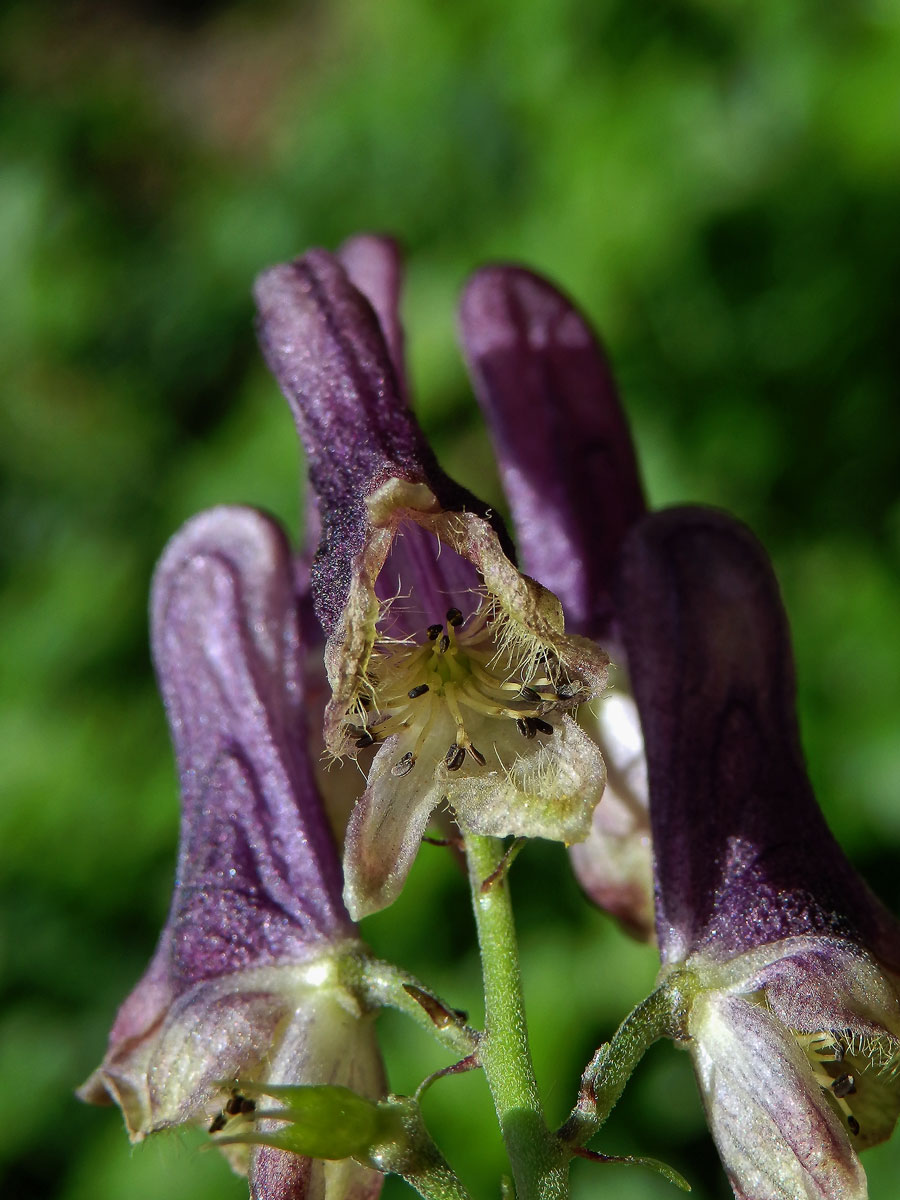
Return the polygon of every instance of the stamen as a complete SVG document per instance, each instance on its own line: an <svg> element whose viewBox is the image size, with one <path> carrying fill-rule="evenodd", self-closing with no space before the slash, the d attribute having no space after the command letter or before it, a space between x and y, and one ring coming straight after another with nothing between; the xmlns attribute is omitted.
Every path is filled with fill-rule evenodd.
<svg viewBox="0 0 900 1200"><path fill-rule="evenodd" d="M391 774L396 777L402 777L409 773L413 768L415 764L415 759L412 752L406 752L391 768Z"/></svg>
<svg viewBox="0 0 900 1200"><path fill-rule="evenodd" d="M865 1093L870 1070L878 1079L893 1071L893 1064L897 1057L896 1040L887 1034L876 1036L845 1028L809 1034L793 1031L797 1041L807 1055L817 1082L835 1103L845 1121L849 1132L855 1137L860 1136L861 1124L853 1109L862 1109L864 1120L871 1102L871 1096L867 1101Z"/></svg>
<svg viewBox="0 0 900 1200"><path fill-rule="evenodd" d="M459 697L460 701L476 711L492 717L502 717L515 718L520 715L518 711L508 707L505 696L501 701L495 700L478 687L470 677L464 681L459 689Z"/></svg>
<svg viewBox="0 0 900 1200"><path fill-rule="evenodd" d="M448 682L444 688L443 695L457 728L456 743L464 749L469 740L465 729L465 724L459 706L459 698L456 686Z"/></svg>
<svg viewBox="0 0 900 1200"><path fill-rule="evenodd" d="M857 1090L855 1080L853 1074L845 1073L836 1078L831 1085L831 1090L837 1098L842 1099L850 1095L855 1094Z"/></svg>
<svg viewBox="0 0 900 1200"><path fill-rule="evenodd" d="M247 1115L254 1112L256 1108L256 1102L244 1096L237 1092L233 1092L231 1097L226 1104L224 1111L228 1116L243 1115Z"/></svg>
<svg viewBox="0 0 900 1200"><path fill-rule="evenodd" d="M557 690L556 658L550 651L531 649L523 658L515 630L490 603L481 603L473 615L467 616L456 606L447 609L444 624L433 623L426 628L426 639L379 637L368 675L366 705L359 702L350 711L345 728L349 742L359 750L383 743L387 738L401 734L408 749L390 768L393 777L402 778L419 762L427 774L442 761L446 770L457 772L467 763L471 772L488 766L486 755L473 745L466 724L477 725L479 741L490 740L505 771L500 747L512 732L512 723L525 740L555 733L555 727L543 716L558 708L567 688L574 696L583 685L570 681ZM447 730L446 719L451 717L456 733L450 748L441 751L439 728ZM486 717L491 730L483 731ZM494 734L493 723L501 723Z"/></svg>
<svg viewBox="0 0 900 1200"><path fill-rule="evenodd" d="M453 742L447 751L444 762L449 771L457 771L461 767L465 757L465 748Z"/></svg>
<svg viewBox="0 0 900 1200"><path fill-rule="evenodd" d="M208 1128L208 1133L213 1134L222 1131L225 1127L228 1121L227 1115L223 1112L219 1112L213 1119Z"/></svg>

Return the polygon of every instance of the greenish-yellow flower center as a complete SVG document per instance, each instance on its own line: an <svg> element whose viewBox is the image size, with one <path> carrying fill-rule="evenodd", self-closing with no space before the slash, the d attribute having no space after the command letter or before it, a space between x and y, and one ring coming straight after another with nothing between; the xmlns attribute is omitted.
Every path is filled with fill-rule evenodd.
<svg viewBox="0 0 900 1200"><path fill-rule="evenodd" d="M900 1043L888 1035L864 1035L847 1029L793 1034L809 1060L814 1076L834 1107L840 1112L853 1138L865 1138L873 1119L879 1120L878 1110L887 1096L881 1095L894 1089L900 1070Z"/></svg>
<svg viewBox="0 0 900 1200"><path fill-rule="evenodd" d="M466 763L474 769L485 767L492 758L504 766L504 748L513 750L522 739L551 738L555 731L554 715L574 705L584 695L581 682L562 678L559 661L549 650L527 646L517 632L495 616L487 602L466 620L457 608L448 610L444 624L429 625L422 640L378 638L369 667L366 690L359 698L348 733L360 750L402 732L402 751L390 768L394 776L406 776L421 762L428 762L429 774L441 760L447 771L456 772Z"/></svg>

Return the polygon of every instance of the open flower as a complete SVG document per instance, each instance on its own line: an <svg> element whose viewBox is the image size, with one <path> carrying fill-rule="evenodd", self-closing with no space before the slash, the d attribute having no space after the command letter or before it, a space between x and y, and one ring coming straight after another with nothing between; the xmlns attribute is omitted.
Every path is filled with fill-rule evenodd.
<svg viewBox="0 0 900 1200"><path fill-rule="evenodd" d="M867 1192L857 1152L888 1137L900 1111L900 928L845 859L825 823L808 782L798 737L790 640L775 580L765 554L746 529L724 514L688 507L650 516L637 525L624 546L618 604L647 753L657 896L657 931L665 979L681 974L688 1005L684 1030L718 1148L737 1197L755 1200L862 1200Z"/></svg>
<svg viewBox="0 0 900 1200"><path fill-rule="evenodd" d="M652 936L653 914L646 770L638 714L628 687L627 669L612 592L618 553L629 528L645 513L645 503L632 443L607 358L593 331L571 302L547 281L518 266L496 265L479 270L467 285L461 308L461 334L477 394L491 430L524 569L561 599L569 630L602 643L613 659L612 685L598 701L579 710L579 724L601 748L608 771L603 803L595 809L590 836L570 849L574 870L589 896L640 938Z"/></svg>
<svg viewBox="0 0 900 1200"><path fill-rule="evenodd" d="M178 763L182 801L181 842L172 908L151 965L116 1017L105 1060L80 1091L83 1100L120 1105L132 1139L190 1122L233 1136L252 1119L253 1101L233 1086L241 1078L260 1084L337 1083L371 1098L384 1094L383 1076L371 1015L346 981L342 965L353 961L361 946L342 903L340 867L303 745L303 699L293 569L285 538L271 520L250 509L218 508L194 518L171 540L156 571L152 601L152 643ZM250 1171L252 1195L269 1200L297 1200L301 1196L370 1198L378 1192L381 1176L352 1162L324 1163L263 1147L231 1146L226 1150L236 1170Z"/></svg>
<svg viewBox="0 0 900 1200"><path fill-rule="evenodd" d="M493 836L541 836L571 842L585 837L605 780L602 757L568 712L604 688L607 656L586 638L567 634L558 598L515 568L511 544L498 516L441 471L407 404L396 302L400 276L396 250L383 239L365 238L348 243L337 258L319 250L263 273L256 286L260 340L267 360L289 401L307 454L322 537L311 571L311 589L326 641L325 658L331 691L324 722L326 748L335 756L361 756L367 765L368 784L352 815L345 845L345 900L354 918L383 907L398 894L434 809L449 805L462 829Z"/></svg>

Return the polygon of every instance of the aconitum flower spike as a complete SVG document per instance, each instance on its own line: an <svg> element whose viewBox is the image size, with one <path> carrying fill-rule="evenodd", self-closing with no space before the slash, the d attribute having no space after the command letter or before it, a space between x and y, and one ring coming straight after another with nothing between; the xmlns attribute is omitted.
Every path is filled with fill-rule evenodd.
<svg viewBox="0 0 900 1200"><path fill-rule="evenodd" d="M261 1084L338 1083L370 1097L382 1096L385 1084L372 1021L341 969L361 951L355 930L342 904L340 865L313 778L303 733L303 698L293 568L286 540L274 522L250 509L221 507L192 519L169 543L155 574L152 599L152 648L177 757L182 803L181 839L174 895L167 923L147 972L118 1012L104 1061L79 1093L90 1102L119 1104L132 1139L191 1122L231 1136L252 1120L253 1103L233 1089L239 1079ZM226 1151L236 1169L250 1172L252 1195L260 1200L299 1200L301 1196L368 1199L378 1192L380 1176L351 1162L327 1165L264 1147L229 1146Z"/></svg>
<svg viewBox="0 0 900 1200"><path fill-rule="evenodd" d="M774 577L764 551L746 529L725 514L689 507L650 516L637 525L624 546L618 603L647 752L657 895L657 930L665 979L681 971L688 1003L685 1033L716 1142L737 1198L791 1200L799 1195L829 1200L864 1200L867 1185L856 1152L889 1137L900 1109L900 927L847 862L825 823L806 775L794 709L794 677L788 628Z"/></svg>
<svg viewBox="0 0 900 1200"><path fill-rule="evenodd" d="M462 830L495 836L522 835L573 841L585 837L605 779L601 754L567 713L578 701L599 693L605 685L607 656L587 639L566 634L558 598L516 569L511 545L499 517L442 472L407 404L396 303L399 271L395 248L380 239L354 239L335 257L318 250L264 273L256 283L260 341L267 360L290 404L306 451L323 535L310 573L313 598L326 638L325 660L332 694L325 713L325 745L333 755L373 755L366 790L353 811L345 844L345 900L354 918L383 907L398 894L434 809L449 804Z"/></svg>
<svg viewBox="0 0 900 1200"><path fill-rule="evenodd" d="M637 710L630 692L612 590L618 553L627 532L646 510L632 441L606 354L587 322L565 295L531 271L513 265L492 265L477 272L465 288L460 311L461 338L478 397L492 434L524 569L560 598L569 629L602 643L613 658L612 686L595 704L582 708L578 721L601 748L608 771L603 803L595 809L590 836L570 849L574 871L590 897L639 937L652 937L653 917L650 841L645 760Z"/></svg>

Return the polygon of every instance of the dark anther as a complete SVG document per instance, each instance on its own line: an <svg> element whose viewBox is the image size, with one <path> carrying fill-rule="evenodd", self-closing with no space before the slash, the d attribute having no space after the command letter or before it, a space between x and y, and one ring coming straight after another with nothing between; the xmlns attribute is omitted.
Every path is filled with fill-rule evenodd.
<svg viewBox="0 0 900 1200"><path fill-rule="evenodd" d="M213 1119L209 1127L209 1133L212 1134L216 1133L224 1129L227 1123L227 1118L224 1112L219 1112Z"/></svg>
<svg viewBox="0 0 900 1200"><path fill-rule="evenodd" d="M366 748L374 744L375 740L372 734L365 730L355 741L356 748Z"/></svg>
<svg viewBox="0 0 900 1200"><path fill-rule="evenodd" d="M410 699L418 698L429 691L429 686L426 684L420 684L410 689L407 694Z"/></svg>
<svg viewBox="0 0 900 1200"><path fill-rule="evenodd" d="M523 685L520 692L520 697L521 699L530 703L538 703L541 699L540 694L534 689L526 685Z"/></svg>
<svg viewBox="0 0 900 1200"><path fill-rule="evenodd" d="M475 746L470 743L467 747L468 752L471 756L479 765L484 766L486 765L486 758Z"/></svg>
<svg viewBox="0 0 900 1200"><path fill-rule="evenodd" d="M847 1116L847 1124L852 1134L858 1136L860 1132L860 1126L858 1121L852 1114Z"/></svg>
<svg viewBox="0 0 900 1200"><path fill-rule="evenodd" d="M442 624L433 624L427 627L427 635L430 641L435 641L442 632L443 628Z"/></svg>
<svg viewBox="0 0 900 1200"><path fill-rule="evenodd" d="M556 694L558 699L565 700L572 699L582 690L580 682L569 682L558 688Z"/></svg>
<svg viewBox="0 0 900 1200"><path fill-rule="evenodd" d="M446 614L446 622L452 627L457 627L463 623L463 616L461 612L458 608L453 607L448 610Z"/></svg>
<svg viewBox="0 0 900 1200"><path fill-rule="evenodd" d="M445 764L448 770L455 771L461 767L465 757L465 748L454 742L449 748L445 757Z"/></svg>
<svg viewBox="0 0 900 1200"><path fill-rule="evenodd" d="M413 768L415 764L415 759L412 752L406 752L391 768L392 775L396 777L402 777L409 773Z"/></svg>
<svg viewBox="0 0 900 1200"><path fill-rule="evenodd" d="M530 739L535 736L536 731L530 718L517 718L516 723L518 730L523 737Z"/></svg>
<svg viewBox="0 0 900 1200"><path fill-rule="evenodd" d="M836 1078L831 1085L831 1089L836 1097L840 1099L855 1094L857 1090L853 1074L845 1073Z"/></svg>
<svg viewBox="0 0 900 1200"><path fill-rule="evenodd" d="M241 1102L240 1111L241 1115L248 1115L254 1113L256 1108L256 1104L254 1100L248 1098L242 1097Z"/></svg>
<svg viewBox="0 0 900 1200"><path fill-rule="evenodd" d="M438 646L438 652L441 654L445 653L450 644L450 640L448 634L443 634L440 639Z"/></svg>
<svg viewBox="0 0 900 1200"><path fill-rule="evenodd" d="M532 717L530 720L532 727L536 731L546 735L550 735L554 732L553 727L549 722L538 717Z"/></svg>
<svg viewBox="0 0 900 1200"><path fill-rule="evenodd" d="M234 1092L227 1102L223 1112L229 1116L233 1116L238 1114L242 1111L241 1106L245 1098L237 1092Z"/></svg>

